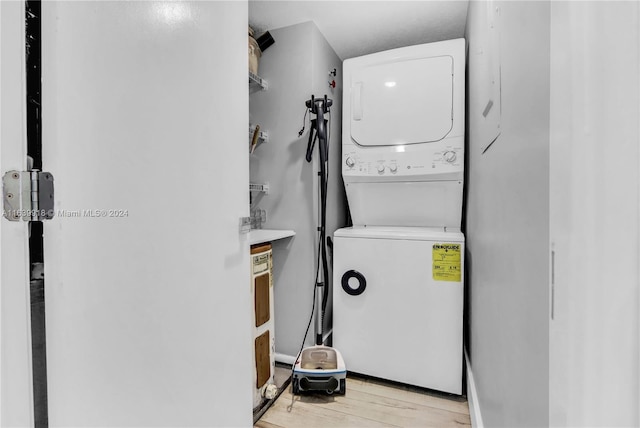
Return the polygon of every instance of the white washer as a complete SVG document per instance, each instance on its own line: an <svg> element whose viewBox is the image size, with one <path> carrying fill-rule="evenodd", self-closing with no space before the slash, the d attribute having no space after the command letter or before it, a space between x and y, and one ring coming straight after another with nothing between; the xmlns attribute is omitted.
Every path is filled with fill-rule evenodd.
<svg viewBox="0 0 640 428"><path fill-rule="evenodd" d="M462 233L444 232L442 228L377 227L373 228L356 227L335 231L334 242L333 344L342 354L350 371L456 394L462 393L464 240Z"/></svg>
<svg viewBox="0 0 640 428"><path fill-rule="evenodd" d="M461 223L464 157L465 39L447 41L401 48L345 60L343 64L344 87L343 104L342 172L351 213L354 225L381 226L433 226L460 228Z"/></svg>

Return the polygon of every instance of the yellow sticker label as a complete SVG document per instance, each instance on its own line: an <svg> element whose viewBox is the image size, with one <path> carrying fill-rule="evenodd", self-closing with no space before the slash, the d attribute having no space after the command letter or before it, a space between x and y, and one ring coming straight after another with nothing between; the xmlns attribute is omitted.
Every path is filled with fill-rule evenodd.
<svg viewBox="0 0 640 428"><path fill-rule="evenodd" d="M437 281L443 281L460 282L462 273L461 270L461 245L454 243L437 243L433 245L432 254L432 267L433 279Z"/></svg>

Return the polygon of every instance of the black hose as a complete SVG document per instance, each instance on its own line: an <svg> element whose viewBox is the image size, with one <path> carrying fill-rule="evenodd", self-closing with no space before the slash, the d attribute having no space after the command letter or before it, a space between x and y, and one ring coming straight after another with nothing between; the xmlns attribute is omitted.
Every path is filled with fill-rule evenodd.
<svg viewBox="0 0 640 428"><path fill-rule="evenodd" d="M320 138L319 150L320 154L320 184L321 192L320 196L321 200L320 236L323 267L323 273L324 283L322 312L323 318L326 308L329 295L329 277L328 262L326 240L326 219L327 197L327 190L328 186L327 179L327 151L328 142L326 130L327 120L323 118L318 121L319 126L318 131Z"/></svg>

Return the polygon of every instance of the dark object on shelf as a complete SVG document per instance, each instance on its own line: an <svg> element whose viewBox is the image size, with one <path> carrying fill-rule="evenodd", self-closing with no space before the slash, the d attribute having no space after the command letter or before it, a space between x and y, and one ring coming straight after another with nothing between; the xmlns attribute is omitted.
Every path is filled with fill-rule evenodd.
<svg viewBox="0 0 640 428"><path fill-rule="evenodd" d="M267 31L262 35L258 38L256 40L258 44L261 51L263 52L269 47L275 43L275 41L269 32Z"/></svg>

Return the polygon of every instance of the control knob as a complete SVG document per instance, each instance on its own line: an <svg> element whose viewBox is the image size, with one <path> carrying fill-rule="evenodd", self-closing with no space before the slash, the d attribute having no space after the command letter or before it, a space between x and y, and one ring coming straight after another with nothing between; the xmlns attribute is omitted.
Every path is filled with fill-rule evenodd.
<svg viewBox="0 0 640 428"><path fill-rule="evenodd" d="M355 160L353 158L349 157L347 157L345 162L346 162L347 167L352 168L355 166Z"/></svg>
<svg viewBox="0 0 640 428"><path fill-rule="evenodd" d="M384 164L380 164L377 166L377 170L380 174L384 173L385 169L385 168Z"/></svg>
<svg viewBox="0 0 640 428"><path fill-rule="evenodd" d="M443 156L445 161L449 163L451 163L455 161L457 157L457 155L455 151L446 151Z"/></svg>
<svg viewBox="0 0 640 428"><path fill-rule="evenodd" d="M395 164L391 164L389 167L390 172L392 173L396 173L397 171L397 165Z"/></svg>

